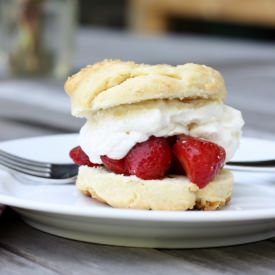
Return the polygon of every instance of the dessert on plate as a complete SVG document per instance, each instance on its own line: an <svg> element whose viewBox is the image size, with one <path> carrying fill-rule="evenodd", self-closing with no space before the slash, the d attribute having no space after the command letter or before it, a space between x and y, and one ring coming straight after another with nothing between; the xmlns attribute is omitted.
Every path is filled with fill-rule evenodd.
<svg viewBox="0 0 275 275"><path fill-rule="evenodd" d="M113 207L159 210L183 210L194 209L214 210L225 206L231 198L233 181L231 172L223 169L225 162L231 159L238 147L243 123L241 112L223 103L226 92L223 78L219 72L207 66L190 63L178 66L137 64L118 60L105 60L86 67L66 80L65 89L71 99L72 114L77 117L86 118L86 124L80 129L79 146L71 150L70 157L80 166L76 184L81 192Z"/></svg>

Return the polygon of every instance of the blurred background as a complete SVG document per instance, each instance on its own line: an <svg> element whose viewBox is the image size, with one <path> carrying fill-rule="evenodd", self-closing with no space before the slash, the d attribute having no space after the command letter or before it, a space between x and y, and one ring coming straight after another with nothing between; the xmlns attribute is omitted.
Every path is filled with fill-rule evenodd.
<svg viewBox="0 0 275 275"><path fill-rule="evenodd" d="M246 123L245 134L270 138L275 137L275 126L270 122L275 116L275 0L118 0L0 0L0 125L1 129L0 140L45 134L74 132L78 130L82 122L71 117L69 100L63 90L63 83L67 76L78 71L82 67L106 58L116 58L154 64L160 63L179 64L190 62L210 65L222 72L229 92L227 103L242 110Z"/></svg>
<svg viewBox="0 0 275 275"><path fill-rule="evenodd" d="M249 41L262 41L271 43L275 41L275 0L197 0L191 1L183 0L82 0L0 0L1 60L2 77L5 73L20 77L46 76L51 74L56 77L65 77L72 69L75 50L76 32L81 29L96 28L100 30L114 30L120 33L137 33L155 36L171 34L179 38L186 34L201 37L240 39ZM98 49L93 42L93 34L86 32L86 37L90 37L91 52L94 56ZM112 45L101 44L112 52ZM154 62L162 62L160 55ZM139 58L139 56L131 56L131 58Z"/></svg>
<svg viewBox="0 0 275 275"><path fill-rule="evenodd" d="M219 36L224 37L252 39L270 41L275 41L275 4L273 0L232 0L197 0L193 1L179 0L118 0L114 1L110 0L97 1L79 0L80 10L80 24L87 26L91 25L132 31L144 33L195 33L203 35Z"/></svg>

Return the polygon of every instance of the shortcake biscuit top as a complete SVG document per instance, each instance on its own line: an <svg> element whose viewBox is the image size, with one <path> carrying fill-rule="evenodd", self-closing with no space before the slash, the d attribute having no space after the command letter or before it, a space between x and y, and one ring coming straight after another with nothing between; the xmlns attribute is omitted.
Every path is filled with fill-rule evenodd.
<svg viewBox="0 0 275 275"><path fill-rule="evenodd" d="M76 116L82 116L86 113L106 109L125 104L131 104L149 100L162 99L171 99L188 100L197 99L222 100L226 94L226 91L223 78L219 72L208 66L189 63L183 65L173 66L164 64L156 65L136 64L133 62L125 62L118 60L106 60L86 67L82 69L77 73L69 78L65 83L65 91L70 95L72 104L72 114Z"/></svg>

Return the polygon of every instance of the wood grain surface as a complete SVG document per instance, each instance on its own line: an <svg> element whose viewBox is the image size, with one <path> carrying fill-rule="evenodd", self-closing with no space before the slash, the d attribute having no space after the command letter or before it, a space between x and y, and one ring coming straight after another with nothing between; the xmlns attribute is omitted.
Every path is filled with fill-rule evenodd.
<svg viewBox="0 0 275 275"><path fill-rule="evenodd" d="M91 244L69 240L43 233L25 224L9 207L0 218L0 274L142 274L275 274L275 239L268 240L246 245L221 248L177 250L128 248ZM242 110L246 123L244 135L262 137L275 140L275 45L213 38L189 36L164 36L146 37L123 33L92 29L84 29L79 32L74 72L82 66L104 58L113 58L132 59L138 62L155 63L183 63L189 61L211 65L223 72L229 92L227 103ZM70 116L69 101L63 91L63 81L43 80L15 80L3 77L0 81L0 141L17 138L78 131L83 122Z"/></svg>

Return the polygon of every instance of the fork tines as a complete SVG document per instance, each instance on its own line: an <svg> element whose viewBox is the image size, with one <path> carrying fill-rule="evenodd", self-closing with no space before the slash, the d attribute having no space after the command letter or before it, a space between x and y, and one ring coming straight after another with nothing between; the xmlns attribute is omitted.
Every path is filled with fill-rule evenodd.
<svg viewBox="0 0 275 275"><path fill-rule="evenodd" d="M1 165L12 170L22 173L34 176L46 178L50 178L51 176L51 166L53 166L49 163L45 163L37 161L35 161L27 159L14 155L2 150L0 150L0 165Z"/></svg>

